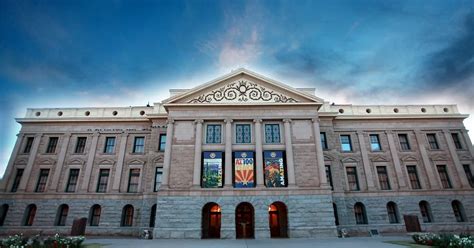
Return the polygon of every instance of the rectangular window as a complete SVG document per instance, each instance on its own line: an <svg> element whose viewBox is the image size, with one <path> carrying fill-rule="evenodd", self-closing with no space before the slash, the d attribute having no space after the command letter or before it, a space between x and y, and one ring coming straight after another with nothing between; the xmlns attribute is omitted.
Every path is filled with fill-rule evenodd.
<svg viewBox="0 0 474 248"><path fill-rule="evenodd" d="M217 124L208 124L207 126L206 139L206 143L209 144L220 144L221 142L221 125Z"/></svg>
<svg viewBox="0 0 474 248"><path fill-rule="evenodd" d="M328 146L326 134L325 132L321 132L320 134L321 146L323 150L327 150L328 148Z"/></svg>
<svg viewBox="0 0 474 248"><path fill-rule="evenodd" d="M437 165L437 169L440 177L443 188L452 188L451 181L450 183L449 177L447 171L446 165Z"/></svg>
<svg viewBox="0 0 474 248"><path fill-rule="evenodd" d="M76 145L75 149L75 153L84 153L85 149L85 148L87 137L79 137L78 136Z"/></svg>
<svg viewBox="0 0 474 248"><path fill-rule="evenodd" d="M104 153L114 153L115 143L115 137L106 137L106 140L104 149Z"/></svg>
<svg viewBox="0 0 474 248"><path fill-rule="evenodd" d="M133 153L144 153L145 139L144 137L135 137L134 142Z"/></svg>
<svg viewBox="0 0 474 248"><path fill-rule="evenodd" d="M410 146L408 139L408 138L407 134L398 134L400 144L402 152L403 151L409 151L411 149Z"/></svg>
<svg viewBox="0 0 474 248"><path fill-rule="evenodd" d="M249 124L236 124L236 143L251 143L251 125Z"/></svg>
<svg viewBox="0 0 474 248"><path fill-rule="evenodd" d="M17 169L16 176L15 176L11 190L11 192L16 192L18 189L18 187L20 183L24 170L25 169Z"/></svg>
<svg viewBox="0 0 474 248"><path fill-rule="evenodd" d="M138 188L140 175L140 169L130 169L130 173L129 178L128 188L127 192L130 193L134 193L138 192Z"/></svg>
<svg viewBox="0 0 474 248"><path fill-rule="evenodd" d="M66 188L66 192L75 192L76 187L79 175L79 169L70 169L70 172L68 182Z"/></svg>
<svg viewBox="0 0 474 248"><path fill-rule="evenodd" d="M471 171L470 166L469 164L464 164L463 166L466 176L471 187L474 188L474 178Z"/></svg>
<svg viewBox="0 0 474 248"><path fill-rule="evenodd" d="M26 142L23 153L30 153L34 139L34 137L27 137Z"/></svg>
<svg viewBox="0 0 474 248"><path fill-rule="evenodd" d="M50 137L49 140L48 145L46 151L46 153L54 153L56 149L58 141L58 137Z"/></svg>
<svg viewBox="0 0 474 248"><path fill-rule="evenodd" d="M391 189L388 177L387 170L385 166L378 166L376 167L377 171L378 177L381 190L389 190Z"/></svg>
<svg viewBox="0 0 474 248"><path fill-rule="evenodd" d="M451 136L452 134L452 138L455 145L455 148L459 150L463 148L460 140L459 137L458 133L452 133Z"/></svg>
<svg viewBox="0 0 474 248"><path fill-rule="evenodd" d="M332 178L331 169L330 165L325 165L325 166L327 181L330 184L331 188L332 190L333 188L333 183Z"/></svg>
<svg viewBox="0 0 474 248"><path fill-rule="evenodd" d="M375 134L373 134L369 136L370 138L371 150L374 151L381 151L381 147L379 139L379 135Z"/></svg>
<svg viewBox="0 0 474 248"><path fill-rule="evenodd" d="M430 148L435 150L439 149L439 146L436 138L436 134L432 133L431 134L427 134L428 141L430 146Z"/></svg>
<svg viewBox="0 0 474 248"><path fill-rule="evenodd" d="M421 189L421 185L418 176L416 166L412 165L407 165L407 170L410 182L412 189Z"/></svg>
<svg viewBox="0 0 474 248"><path fill-rule="evenodd" d="M283 151L264 151L264 181L266 187L286 187L287 185L286 165Z"/></svg>
<svg viewBox="0 0 474 248"><path fill-rule="evenodd" d="M97 189L96 191L99 193L104 193L107 191L108 177L109 179L110 170L108 169L100 169L99 174Z"/></svg>
<svg viewBox="0 0 474 248"><path fill-rule="evenodd" d="M352 151L352 148L350 135L342 135L340 136L341 146L341 150L344 152L348 152Z"/></svg>
<svg viewBox="0 0 474 248"><path fill-rule="evenodd" d="M166 134L160 134L159 147L159 151L165 151L166 145Z"/></svg>
<svg viewBox="0 0 474 248"><path fill-rule="evenodd" d="M280 143L280 128L279 124L265 124L265 142L268 143Z"/></svg>
<svg viewBox="0 0 474 248"><path fill-rule="evenodd" d="M357 174L356 167L346 167L346 170L348 182L349 190L353 191L357 191L360 189L359 186Z"/></svg>
<svg viewBox="0 0 474 248"><path fill-rule="evenodd" d="M201 179L201 188L216 188L223 187L223 171L224 173L223 164L223 152L217 152L203 152L202 170Z"/></svg>
<svg viewBox="0 0 474 248"><path fill-rule="evenodd" d="M48 176L49 174L49 169L40 169L40 173L39 178L37 183L35 192L44 192L46 188Z"/></svg>
<svg viewBox="0 0 474 248"><path fill-rule="evenodd" d="M162 180L163 168L159 167L157 167L155 171L155 177L154 192L157 192L159 188L161 185Z"/></svg>

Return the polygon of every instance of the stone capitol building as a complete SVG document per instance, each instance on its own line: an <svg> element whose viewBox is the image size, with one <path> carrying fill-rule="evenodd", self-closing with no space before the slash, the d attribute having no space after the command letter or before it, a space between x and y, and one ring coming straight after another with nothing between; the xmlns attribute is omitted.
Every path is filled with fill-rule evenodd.
<svg viewBox="0 0 474 248"><path fill-rule="evenodd" d="M28 109L25 117L16 119L21 128L4 176L0 183L0 234L69 232L75 218L87 218L86 235L139 235L146 229L152 232L154 238L235 238L312 237L335 237L342 229L351 235L368 235L372 233L398 233L420 231L472 232L474 228L474 149L462 121L469 116L458 112L457 105L345 105L331 104L316 96L314 88L294 88L245 69L238 69L226 75L191 89L172 89L168 99L150 106L101 108L42 108Z"/></svg>

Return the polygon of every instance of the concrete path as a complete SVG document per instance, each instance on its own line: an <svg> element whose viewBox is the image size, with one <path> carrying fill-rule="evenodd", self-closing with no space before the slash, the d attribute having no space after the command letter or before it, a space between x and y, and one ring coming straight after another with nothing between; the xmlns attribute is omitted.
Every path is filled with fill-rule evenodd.
<svg viewBox="0 0 474 248"><path fill-rule="evenodd" d="M226 248L347 248L402 248L403 246L385 243L383 241L391 241L412 240L408 236L390 236L388 237L354 237L342 239L338 238L312 239L276 239L254 240L204 240L174 239L144 240L131 238L127 239L119 238L110 238L106 239L100 238L89 238L84 242L87 244L97 243L103 245L107 248L128 248L132 247L143 248Z"/></svg>

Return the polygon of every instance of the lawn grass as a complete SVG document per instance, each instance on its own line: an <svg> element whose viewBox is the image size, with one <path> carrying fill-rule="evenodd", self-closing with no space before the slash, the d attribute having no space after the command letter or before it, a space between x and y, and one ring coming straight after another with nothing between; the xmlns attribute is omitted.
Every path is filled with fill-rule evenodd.
<svg viewBox="0 0 474 248"><path fill-rule="evenodd" d="M424 248L431 247L433 246L429 246L417 244L412 241L383 241L386 243L394 244L403 246L411 248Z"/></svg>
<svg viewBox="0 0 474 248"><path fill-rule="evenodd" d="M96 243L93 243L89 244L84 244L83 243L82 248L101 248L104 246L101 244Z"/></svg>

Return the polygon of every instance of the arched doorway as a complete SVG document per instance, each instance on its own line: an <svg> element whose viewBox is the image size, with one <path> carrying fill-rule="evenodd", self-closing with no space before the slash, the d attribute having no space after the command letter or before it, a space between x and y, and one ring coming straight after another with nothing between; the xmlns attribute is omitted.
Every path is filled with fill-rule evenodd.
<svg viewBox="0 0 474 248"><path fill-rule="evenodd" d="M239 239L254 238L254 210L253 206L249 203L248 202L245 202L241 203L237 206L235 215L236 221L235 219L236 227L236 238Z"/></svg>
<svg viewBox="0 0 474 248"><path fill-rule="evenodd" d="M288 237L287 224L287 209L284 203L280 202L273 202L269 207L269 222L271 238L286 238Z"/></svg>
<svg viewBox="0 0 474 248"><path fill-rule="evenodd" d="M221 209L219 205L215 203L211 202L212 203L208 203L203 207L202 212L202 237L203 239L212 238L220 238L221 220Z"/></svg>

